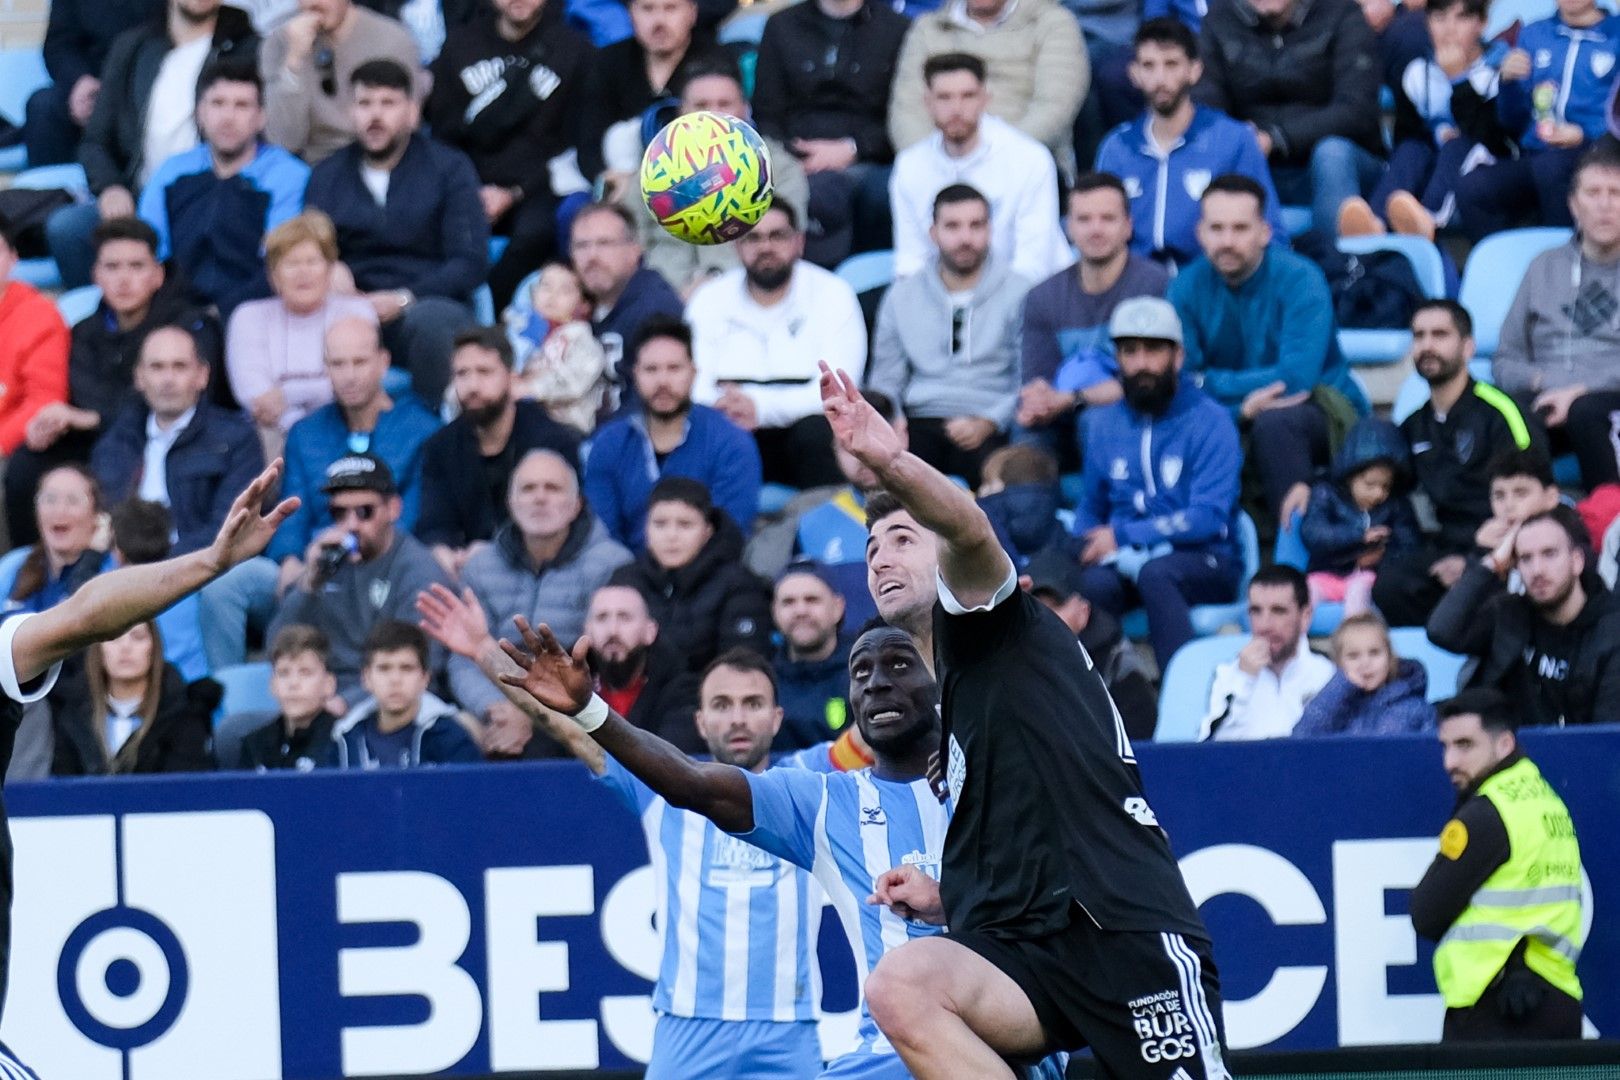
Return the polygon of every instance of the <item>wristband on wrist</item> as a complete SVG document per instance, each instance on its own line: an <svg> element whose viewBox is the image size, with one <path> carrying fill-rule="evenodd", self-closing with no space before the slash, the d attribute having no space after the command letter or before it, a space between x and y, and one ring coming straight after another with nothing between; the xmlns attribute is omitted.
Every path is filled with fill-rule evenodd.
<svg viewBox="0 0 1620 1080"><path fill-rule="evenodd" d="M590 702L577 713L572 715L571 719L586 733L593 732L604 724L610 712L609 705L598 695L593 693Z"/></svg>

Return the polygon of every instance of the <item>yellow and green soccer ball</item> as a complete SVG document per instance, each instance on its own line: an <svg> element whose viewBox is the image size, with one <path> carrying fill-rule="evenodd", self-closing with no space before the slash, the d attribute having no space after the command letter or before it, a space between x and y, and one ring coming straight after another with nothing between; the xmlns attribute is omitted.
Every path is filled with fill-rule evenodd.
<svg viewBox="0 0 1620 1080"><path fill-rule="evenodd" d="M656 221L675 238L698 246L732 242L756 225L771 205L773 194L771 166L763 139L746 121L710 112L696 112L676 118L653 137L644 154L640 176L643 201Z"/></svg>

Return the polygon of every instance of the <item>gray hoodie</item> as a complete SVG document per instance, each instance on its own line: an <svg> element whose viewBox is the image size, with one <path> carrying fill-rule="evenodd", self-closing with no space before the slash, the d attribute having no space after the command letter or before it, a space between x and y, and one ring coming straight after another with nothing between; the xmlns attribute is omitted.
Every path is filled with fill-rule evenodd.
<svg viewBox="0 0 1620 1080"><path fill-rule="evenodd" d="M1591 391L1620 389L1620 261L1604 265L1581 256L1578 237L1533 258L1502 325L1498 348L1493 359L1494 384L1510 394L1525 395L1581 384Z"/></svg>
<svg viewBox="0 0 1620 1080"><path fill-rule="evenodd" d="M881 303L868 373L868 387L888 394L910 415L933 418L980 416L992 420L1001 432L1010 428L1014 417L1019 381L1019 334L1023 301L1030 286L992 255L960 319L960 328L953 328L953 303L941 279L936 256L922 271L895 281Z"/></svg>

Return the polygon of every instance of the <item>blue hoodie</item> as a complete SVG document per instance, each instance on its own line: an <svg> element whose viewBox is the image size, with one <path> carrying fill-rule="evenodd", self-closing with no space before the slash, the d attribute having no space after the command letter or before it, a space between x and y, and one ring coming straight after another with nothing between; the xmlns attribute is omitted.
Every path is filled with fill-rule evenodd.
<svg viewBox="0 0 1620 1080"><path fill-rule="evenodd" d="M1146 256L1167 255L1180 266L1201 255L1195 231L1201 213L1200 198L1211 179L1229 172L1247 176L1259 182L1267 194L1267 216L1276 242L1286 244L1288 235L1267 163L1250 128L1215 108L1197 106L1190 127L1167 152L1160 149L1148 133L1152 111L1117 127L1103 140L1096 159L1096 170L1120 176L1130 197L1130 216L1137 226L1130 241L1131 251Z"/></svg>
<svg viewBox="0 0 1620 1080"><path fill-rule="evenodd" d="M1164 416L1155 418L1135 411L1124 401L1085 413L1083 491L1072 531L1077 537L1100 525L1111 525L1119 547L1153 548L1167 543L1177 550L1238 556L1236 521L1243 459L1237 430L1226 410L1184 376Z"/></svg>
<svg viewBox="0 0 1620 1080"><path fill-rule="evenodd" d="M1415 550L1423 542L1417 517L1406 493L1410 487L1410 455L1405 438L1391 422L1369 417L1350 430L1335 459L1332 479L1315 483L1300 528L1301 541L1309 553L1308 571L1348 574L1355 570L1358 558L1369 550L1363 539L1367 529L1381 525L1390 529L1390 536L1384 547L1385 554ZM1354 476L1372 464L1387 463L1394 473L1394 488L1385 503L1363 511L1351 496L1349 485Z"/></svg>
<svg viewBox="0 0 1620 1080"><path fill-rule="evenodd" d="M1589 141L1605 134L1609 96L1616 79L1620 47L1620 17L1611 16L1588 28L1569 27L1556 16L1526 25L1518 39L1518 47L1530 54L1532 66L1528 79L1501 82L1497 99L1498 117L1504 128L1529 152L1548 148L1536 131L1535 90L1547 85L1553 94L1548 106L1554 118L1580 126Z"/></svg>

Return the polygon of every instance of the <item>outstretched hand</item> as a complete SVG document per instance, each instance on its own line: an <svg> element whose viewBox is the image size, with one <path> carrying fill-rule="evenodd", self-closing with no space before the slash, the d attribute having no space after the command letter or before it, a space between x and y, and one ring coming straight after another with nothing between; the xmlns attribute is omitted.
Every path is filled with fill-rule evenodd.
<svg viewBox="0 0 1620 1080"><path fill-rule="evenodd" d="M453 654L476 661L492 638L484 609L470 588L464 588L460 596L441 583L434 583L417 595L416 608L421 618L419 624L423 631Z"/></svg>
<svg viewBox="0 0 1620 1080"><path fill-rule="evenodd" d="M594 694L593 679L586 661L590 645L588 637L581 637L575 645L572 655L566 653L546 624L533 629L524 617L516 616L514 622L523 642L522 649L508 640L501 640L500 647L524 672L520 675L502 675L502 681L508 685L524 690L546 708L572 716L585 708Z"/></svg>
<svg viewBox="0 0 1620 1080"><path fill-rule="evenodd" d="M823 409L838 445L870 469L879 473L906 451L905 444L888 421L863 397L853 378L843 371L831 368L824 360L820 365L821 374L819 383Z"/></svg>
<svg viewBox="0 0 1620 1080"><path fill-rule="evenodd" d="M222 574L237 565L262 553L281 524L299 508L300 500L296 497L284 499L267 513L260 513L265 497L279 485L284 467L282 459L277 458L235 499L215 539L208 549L210 564L215 574Z"/></svg>

